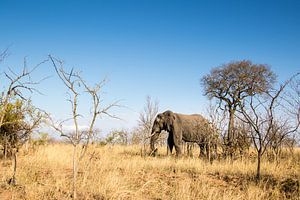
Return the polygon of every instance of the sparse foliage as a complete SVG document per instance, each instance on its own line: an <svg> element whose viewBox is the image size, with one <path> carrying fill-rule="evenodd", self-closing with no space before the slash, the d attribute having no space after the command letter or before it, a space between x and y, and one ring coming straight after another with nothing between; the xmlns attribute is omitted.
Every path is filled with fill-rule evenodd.
<svg viewBox="0 0 300 200"><path fill-rule="evenodd" d="M11 156L14 148L18 148L26 142L30 137L34 129L35 129L41 124L45 114L31 104L31 101L16 100L16 101L8 104L6 109L3 123L0 129L0 141L3 147L3 152L5 159L7 155Z"/></svg>
<svg viewBox="0 0 300 200"><path fill-rule="evenodd" d="M137 126L136 128L135 126L131 132L130 136L130 140L131 144L135 145L139 145L142 144L143 140L143 134L141 134L142 130L141 127Z"/></svg>
<svg viewBox="0 0 300 200"><path fill-rule="evenodd" d="M266 91L263 95L255 96L251 96L243 101L240 107L242 109L239 111L243 116L243 121L251 126L251 137L255 148L257 152L257 173L256 175L257 179L260 179L261 173L261 160L263 155L266 151L268 147L272 142L277 141L277 137L284 137L296 132L300 124L299 120L300 112L299 108L295 113L294 112L296 121L291 119L290 117L286 118L279 111L286 111L287 102L283 99L284 90L286 87L294 77L286 82L280 86L278 90L272 90Z"/></svg>
<svg viewBox="0 0 300 200"><path fill-rule="evenodd" d="M34 147L35 146L43 146L48 144L50 140L49 134L44 132L42 133L40 133L38 138L37 138L32 141Z"/></svg>
<svg viewBox="0 0 300 200"><path fill-rule="evenodd" d="M248 124L240 120L236 120L235 129L236 136L235 145L236 150L239 152L240 157L244 157L247 153L251 146L252 142L250 133L251 131L251 126Z"/></svg>
<svg viewBox="0 0 300 200"><path fill-rule="evenodd" d="M209 74L205 76L201 79L201 83L204 89L205 94L211 99L215 97L218 101L219 108L223 109L228 111L229 117L227 136L225 141L228 148L226 153L232 156L234 147L234 141L236 137L234 125L235 114L241 102L247 97L262 93L270 88L275 81L275 74L271 71L267 65L259 64L253 64L251 61L245 60L241 61L237 61L222 65L219 67L213 68Z"/></svg>
<svg viewBox="0 0 300 200"><path fill-rule="evenodd" d="M10 68L6 71L3 72L3 79L3 83L6 83L8 85L4 85L3 90L0 95L0 134L1 142L4 147L4 156L5 158L8 152L13 158L13 175L9 182L10 184L15 185L16 183L17 156L18 148L29 138L35 128L36 129L40 124L44 116L44 112L37 108L33 106L30 100L30 96L33 92L40 93L35 87L37 85L44 79L42 79L36 82L32 80L31 76L34 71L40 66L48 60L43 61L31 68L27 68L27 61L25 57L24 61L24 65L22 70L19 74ZM0 63L8 55L7 50L0 55Z"/></svg>
<svg viewBox="0 0 300 200"><path fill-rule="evenodd" d="M109 133L105 140L107 144L113 144L128 145L129 141L129 132L123 129L124 130L114 130Z"/></svg>
<svg viewBox="0 0 300 200"><path fill-rule="evenodd" d="M153 101L150 96L147 96L146 99L146 103L144 107L143 111L140 112L138 123L141 136L142 140L142 151L145 156L146 151L146 147L147 141L150 137L151 133L151 129L154 121L159 109L159 102L157 101Z"/></svg>

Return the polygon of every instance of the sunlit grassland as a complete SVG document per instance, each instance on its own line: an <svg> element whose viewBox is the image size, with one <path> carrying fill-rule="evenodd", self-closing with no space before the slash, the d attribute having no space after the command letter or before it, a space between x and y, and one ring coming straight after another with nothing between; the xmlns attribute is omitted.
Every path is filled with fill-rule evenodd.
<svg viewBox="0 0 300 200"><path fill-rule="evenodd" d="M194 158L183 157L176 160L174 156L166 156L165 148L160 148L159 157L141 157L139 146L110 146L91 146L84 160L80 163L78 183L78 199L85 199L254 199L281 199L288 198L299 199L299 191L286 192L283 186L288 179L295 180L299 185L300 175L300 150L296 149L293 154L285 153L279 164L275 162L269 162L264 158L262 165L262 179L258 184L255 179L256 162L254 158L244 158L233 161L227 160L215 160L212 164L202 159L197 158L196 153ZM72 166L72 145L56 144L54 145L40 146L25 153L22 149L19 154L17 177L17 186L13 187L6 183L10 176L12 169L10 160L1 160L0 171L0 199L66 199L71 198Z"/></svg>

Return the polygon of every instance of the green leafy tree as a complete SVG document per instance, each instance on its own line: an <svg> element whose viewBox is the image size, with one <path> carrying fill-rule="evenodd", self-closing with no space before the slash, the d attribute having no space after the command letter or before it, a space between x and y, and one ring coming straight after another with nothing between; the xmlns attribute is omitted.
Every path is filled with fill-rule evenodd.
<svg viewBox="0 0 300 200"><path fill-rule="evenodd" d="M24 113L22 112L23 106L23 105L22 101L18 100L14 102L7 104L6 109L2 111L4 116L1 128L0 129L0 140L1 144L3 147L3 154L6 159L7 154L11 155L11 149L15 147L16 147L19 142L19 140L24 139L25 135L21 135L21 131L23 126L24 126Z"/></svg>

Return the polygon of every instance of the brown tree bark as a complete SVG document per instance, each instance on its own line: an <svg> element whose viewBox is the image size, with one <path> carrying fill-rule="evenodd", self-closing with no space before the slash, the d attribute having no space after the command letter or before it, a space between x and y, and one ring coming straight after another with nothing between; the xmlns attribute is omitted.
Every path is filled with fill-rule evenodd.
<svg viewBox="0 0 300 200"><path fill-rule="evenodd" d="M257 156L258 154L257 161L257 166L256 179L259 180L260 180L261 174L261 164L262 150L260 149L259 148L258 152Z"/></svg>

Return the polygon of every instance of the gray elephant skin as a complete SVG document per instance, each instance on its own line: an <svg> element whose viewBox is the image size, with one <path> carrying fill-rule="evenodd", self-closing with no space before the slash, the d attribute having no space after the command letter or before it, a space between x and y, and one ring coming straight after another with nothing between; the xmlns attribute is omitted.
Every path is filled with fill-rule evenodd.
<svg viewBox="0 0 300 200"><path fill-rule="evenodd" d="M175 147L177 157L182 154L181 145L182 141L189 142L193 142L198 144L200 148L200 156L204 155L204 151L206 151L206 156L210 159L211 149L216 150L217 147L215 130L211 124L205 118L198 114L187 115L183 114L175 113L169 110L164 112L157 115L154 121L151 133L150 145L151 149L151 154L155 156L157 149L155 147L155 143L159 137L161 131L167 131L169 134L167 141L168 147L172 154L173 147Z"/></svg>

